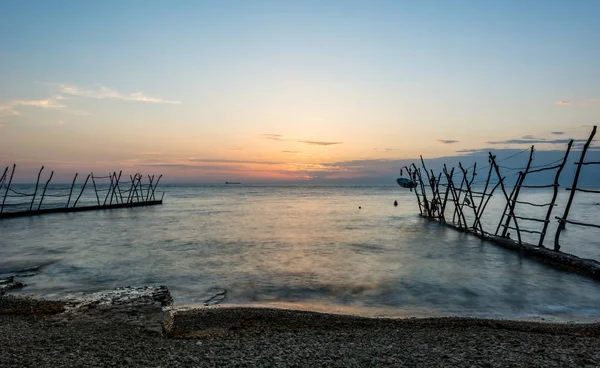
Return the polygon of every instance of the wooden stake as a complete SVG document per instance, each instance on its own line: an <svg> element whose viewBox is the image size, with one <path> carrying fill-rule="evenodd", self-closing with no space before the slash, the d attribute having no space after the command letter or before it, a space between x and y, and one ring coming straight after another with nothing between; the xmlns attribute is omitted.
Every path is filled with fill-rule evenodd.
<svg viewBox="0 0 600 368"><path fill-rule="evenodd" d="M42 170L44 169L44 166L42 166L38 174L38 175L35 188L30 206L30 211L32 210L35 199L37 192L40 178Z"/></svg>
<svg viewBox="0 0 600 368"><path fill-rule="evenodd" d="M577 167L575 175L573 182L570 193L569 199L565 208L564 214L559 220L559 225L555 235L554 250L559 252L560 248L560 244L559 242L561 233L566 228L566 222L576 191L580 173L586 154L593 139L596 133L597 126L594 126L591 134L583 148Z"/></svg>
<svg viewBox="0 0 600 368"><path fill-rule="evenodd" d="M470 183L467 178L466 180L467 190L467 194L470 198L471 206L473 210L475 218L475 221L477 224L478 220L477 209L475 203L472 193L470 185L473 181L475 176L476 167L475 163L472 179L473 178ZM462 162L459 162L459 167L463 173L463 175L466 179L468 172L462 166ZM483 231L480 225L480 233L483 234ZM473 228L476 233L476 227L474 226Z"/></svg>
<svg viewBox="0 0 600 368"><path fill-rule="evenodd" d="M520 173L521 174L517 182L517 186L514 195L510 204L511 208L511 212L514 216L514 212L521 187L525 180L527 174L530 168L533 157L534 147L532 144L530 151L530 153L527 165L525 171ZM510 225L511 217L508 217L505 224L502 234L503 237L505 237L507 232ZM511 220L516 221L514 218Z"/></svg>
<svg viewBox="0 0 600 368"><path fill-rule="evenodd" d="M493 156L490 151L489 155L491 162L492 166L493 165L496 172L497 176L500 181L500 185L504 195L507 202L510 202L510 198L509 198L504 185L499 169L495 161L495 156ZM510 216L514 218L513 219L517 233L519 245L522 246L521 236L520 233L517 221L514 217L514 212L513 214L512 206L509 206L510 214Z"/></svg>
<svg viewBox="0 0 600 368"><path fill-rule="evenodd" d="M566 152L562 162L556 173L553 187L554 187L552 199L548 208L543 227L538 244L539 247L543 247L543 243L550 220L551 215L558 195L559 181L560 176L568 157L573 144L573 140L570 140L568 144Z"/></svg>
<svg viewBox="0 0 600 368"><path fill-rule="evenodd" d="M92 181L94 188L95 194L97 198L97 202L99 206L100 205L100 201L99 196L97 190L96 184L94 178L93 172L92 171L91 176Z"/></svg>
<svg viewBox="0 0 600 368"><path fill-rule="evenodd" d="M2 202L2 206L0 208L0 213L2 213L8 193L10 189L10 185L11 185L14 173L16 169L16 164L13 164L13 166L8 184L6 188L6 191Z"/></svg>
<svg viewBox="0 0 600 368"><path fill-rule="evenodd" d="M82 189L79 195L74 203L73 208L76 207L77 203L82 195L85 189L86 185L88 181L91 176L89 173L82 187Z"/></svg>
<svg viewBox="0 0 600 368"><path fill-rule="evenodd" d="M76 173L73 180L68 199L68 201L65 208L68 208L69 206L72 194L78 173Z"/></svg>
<svg viewBox="0 0 600 368"><path fill-rule="evenodd" d="M40 210L45 194L47 187L53 176L53 172L54 173L52 170L51 174L44 187L43 193L38 206L38 210Z"/></svg>

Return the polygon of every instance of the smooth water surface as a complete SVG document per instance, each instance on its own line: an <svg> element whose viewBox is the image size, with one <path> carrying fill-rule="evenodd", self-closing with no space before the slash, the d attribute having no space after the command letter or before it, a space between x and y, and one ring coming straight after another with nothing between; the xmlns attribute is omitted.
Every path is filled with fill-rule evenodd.
<svg viewBox="0 0 600 368"><path fill-rule="evenodd" d="M516 318L543 317L572 319L600 319L600 283L578 275L562 272L470 236L419 218L414 193L398 187L223 186L163 186L166 193L164 206L49 215L0 221L0 272L40 264L47 264L38 275L26 280L29 285L23 291L52 297L129 285L150 284L167 284L178 304L200 304L222 290L227 291L225 303L242 304L278 304L309 309L322 309L368 315L404 316L435 316L450 315ZM600 239L594 230L569 228L561 239L563 250L585 257L600 259ZM504 204L495 195L483 223L488 231L494 232ZM578 217L594 219L597 209L582 199L572 207ZM552 195L547 191L534 191L524 198L543 201ZM550 247L554 237L553 229L546 242ZM555 215L562 215L562 206L557 206Z"/></svg>

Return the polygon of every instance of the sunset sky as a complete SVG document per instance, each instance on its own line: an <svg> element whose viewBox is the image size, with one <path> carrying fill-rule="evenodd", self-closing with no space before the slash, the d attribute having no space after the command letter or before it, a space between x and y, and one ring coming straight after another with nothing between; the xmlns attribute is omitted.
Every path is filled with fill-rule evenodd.
<svg viewBox="0 0 600 368"><path fill-rule="evenodd" d="M44 165L66 178L77 171L162 173L168 181L220 182L228 179L249 182L381 177L397 174L399 160L464 155L475 149L522 149L534 143L539 150L563 149L566 138L585 139L600 120L600 0L408 1L35 1L0 1L0 170L16 162L24 178L32 175L34 168Z"/></svg>

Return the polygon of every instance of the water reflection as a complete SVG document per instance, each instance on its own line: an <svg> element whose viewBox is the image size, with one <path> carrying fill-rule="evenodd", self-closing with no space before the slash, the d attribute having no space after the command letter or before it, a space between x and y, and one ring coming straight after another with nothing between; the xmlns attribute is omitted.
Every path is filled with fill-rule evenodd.
<svg viewBox="0 0 600 368"><path fill-rule="evenodd" d="M370 315L404 316L409 315L468 315L472 316L600 318L598 283L580 276L561 272L475 238L418 218L414 194L394 187L313 188L297 187L230 187L173 188L164 206L7 220L0 222L0 271L19 265L51 262L24 291L56 296L77 291L91 291L120 286L150 283L167 285L180 304L201 303L211 297L215 290L227 290L227 303L309 306ZM495 227L498 222L490 217L483 226ZM499 202L490 204L490 209L501 206Z"/></svg>

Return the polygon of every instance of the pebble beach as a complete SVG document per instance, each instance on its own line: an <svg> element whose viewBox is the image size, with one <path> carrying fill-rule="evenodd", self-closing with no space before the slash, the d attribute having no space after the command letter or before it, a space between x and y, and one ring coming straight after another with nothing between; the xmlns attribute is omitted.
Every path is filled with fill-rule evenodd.
<svg viewBox="0 0 600 368"><path fill-rule="evenodd" d="M47 301L20 296L6 295L0 297L0 367L169 367L260 366L322 366L355 367L387 366L404 367L600 367L600 323L582 324L565 324L465 318L439 318L407 319L369 318L302 311L266 308L218 307L194 309L169 314L166 303L146 298L143 302L108 305L88 303L85 308L74 309L63 301ZM162 319L162 329L153 324L156 318Z"/></svg>

